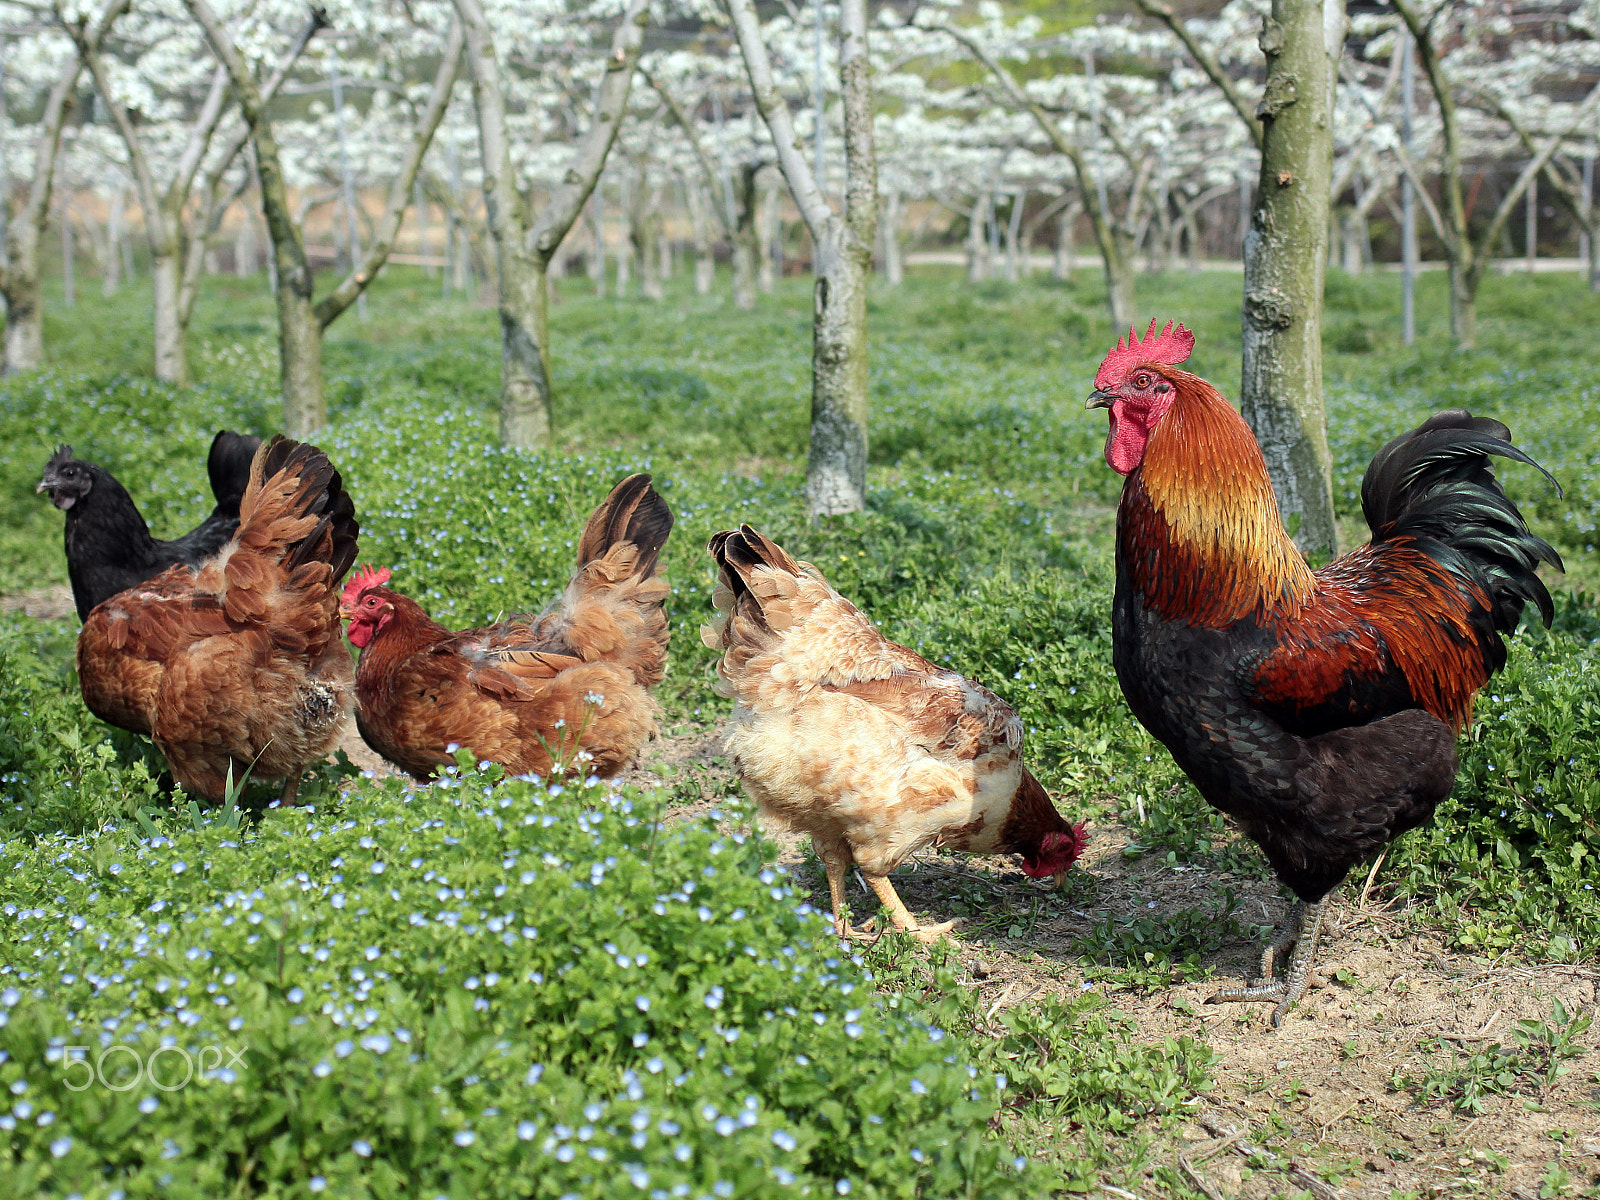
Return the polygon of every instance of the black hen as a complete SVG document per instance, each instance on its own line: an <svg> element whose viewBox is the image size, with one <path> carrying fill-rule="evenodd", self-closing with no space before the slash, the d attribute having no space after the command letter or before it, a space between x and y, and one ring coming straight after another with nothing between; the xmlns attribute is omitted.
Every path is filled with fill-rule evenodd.
<svg viewBox="0 0 1600 1200"><path fill-rule="evenodd" d="M208 454L207 469L216 504L212 512L198 527L171 541L156 539L127 491L108 470L74 458L71 446L62 445L46 465L36 491L49 493L53 504L66 513L64 543L76 609L82 621L98 603L180 564L195 568L221 550L237 530L240 503L249 480L250 466L261 439L224 430L216 434Z"/></svg>

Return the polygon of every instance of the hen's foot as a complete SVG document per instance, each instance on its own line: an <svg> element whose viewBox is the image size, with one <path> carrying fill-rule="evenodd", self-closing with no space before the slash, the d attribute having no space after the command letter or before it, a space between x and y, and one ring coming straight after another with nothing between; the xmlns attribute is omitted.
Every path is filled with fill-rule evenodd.
<svg viewBox="0 0 1600 1200"><path fill-rule="evenodd" d="M959 922L952 920L933 925L919 925L901 932L909 932L920 941L926 944L933 944L954 930Z"/></svg>
<svg viewBox="0 0 1600 1200"><path fill-rule="evenodd" d="M953 920L933 925L908 924L903 926L897 922L891 922L888 928L881 927L875 918L860 930L850 929L848 936L861 940L875 941L891 930L912 935L925 944L931 944L953 931L960 921Z"/></svg>
<svg viewBox="0 0 1600 1200"><path fill-rule="evenodd" d="M1265 950L1262 960L1263 973L1269 972L1276 958L1291 945L1295 948L1283 979L1263 978L1253 980L1248 986L1221 990L1211 997L1206 1003L1236 1002L1275 999L1279 1001L1271 1017L1272 1028L1278 1028L1287 1012L1304 994L1315 955L1326 898L1314 904L1297 903L1289 912L1273 941Z"/></svg>

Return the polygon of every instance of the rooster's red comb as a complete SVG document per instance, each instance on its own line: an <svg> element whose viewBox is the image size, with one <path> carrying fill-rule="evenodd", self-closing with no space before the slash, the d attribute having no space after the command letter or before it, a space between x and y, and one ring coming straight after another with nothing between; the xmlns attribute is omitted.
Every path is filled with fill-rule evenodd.
<svg viewBox="0 0 1600 1200"><path fill-rule="evenodd" d="M1119 384L1129 369L1140 363L1151 363L1175 367L1191 355L1196 340L1193 333L1180 324L1169 323L1159 336L1155 335L1157 321L1153 318L1142 342L1131 325L1125 342L1120 336L1116 347L1109 352L1100 365L1095 381L1096 389L1113 387Z"/></svg>
<svg viewBox="0 0 1600 1200"><path fill-rule="evenodd" d="M371 588L384 585L392 577L389 568L377 568L367 565L358 570L347 582L342 595L342 604L352 608L358 601L361 595Z"/></svg>

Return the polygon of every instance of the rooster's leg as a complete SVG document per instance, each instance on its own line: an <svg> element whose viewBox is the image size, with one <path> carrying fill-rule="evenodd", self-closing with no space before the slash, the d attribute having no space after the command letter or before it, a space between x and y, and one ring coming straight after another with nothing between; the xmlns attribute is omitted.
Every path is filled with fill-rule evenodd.
<svg viewBox="0 0 1600 1200"><path fill-rule="evenodd" d="M951 921L929 926L920 926L900 899L887 876L875 875L863 872L865 880L879 898L883 905L889 909L891 920L897 930L911 933L923 942L932 943L953 929L957 922Z"/></svg>
<svg viewBox="0 0 1600 1200"><path fill-rule="evenodd" d="M280 795L280 804L284 807L290 807L296 804L298 787L303 771L298 769L287 776Z"/></svg>
<svg viewBox="0 0 1600 1200"><path fill-rule="evenodd" d="M1289 1008L1302 997L1316 952L1322 918L1326 901L1325 897L1314 904L1298 902L1292 907L1278 933L1263 955L1262 966L1264 977L1245 987L1221 990L1207 1001L1213 1003L1274 999L1280 1001L1272 1014L1271 1025L1277 1029ZM1276 960L1291 944L1294 948L1284 979L1271 978L1270 971Z"/></svg>
<svg viewBox="0 0 1600 1200"><path fill-rule="evenodd" d="M1290 1006L1299 1001L1305 990L1317 948L1326 897L1312 905L1305 905L1303 909L1299 937L1285 977L1283 995L1271 1018L1272 1026L1277 1029Z"/></svg>
<svg viewBox="0 0 1600 1200"><path fill-rule="evenodd" d="M1281 922L1272 940L1262 951L1259 976L1250 982L1253 987L1274 983L1276 968L1288 950L1296 944L1300 934L1304 903L1296 899Z"/></svg>

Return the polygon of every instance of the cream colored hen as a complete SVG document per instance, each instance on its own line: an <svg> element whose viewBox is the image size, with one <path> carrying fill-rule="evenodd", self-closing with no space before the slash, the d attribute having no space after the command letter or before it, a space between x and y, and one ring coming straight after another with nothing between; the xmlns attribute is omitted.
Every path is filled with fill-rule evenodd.
<svg viewBox="0 0 1600 1200"><path fill-rule="evenodd" d="M706 645L720 652L718 691L736 702L725 745L744 783L765 815L809 836L826 869L838 935L850 934L844 896L845 871L854 863L889 912L895 927L932 942L955 925L919 926L887 878L892 870L924 847L947 846L973 853L1019 853L1023 872L1033 878L1062 875L1083 850L1083 825L1069 826L1022 762L1023 726L1016 712L987 689L888 640L810 564L801 563L749 526L715 534L708 548L721 570L713 601L720 615L701 631Z"/></svg>

